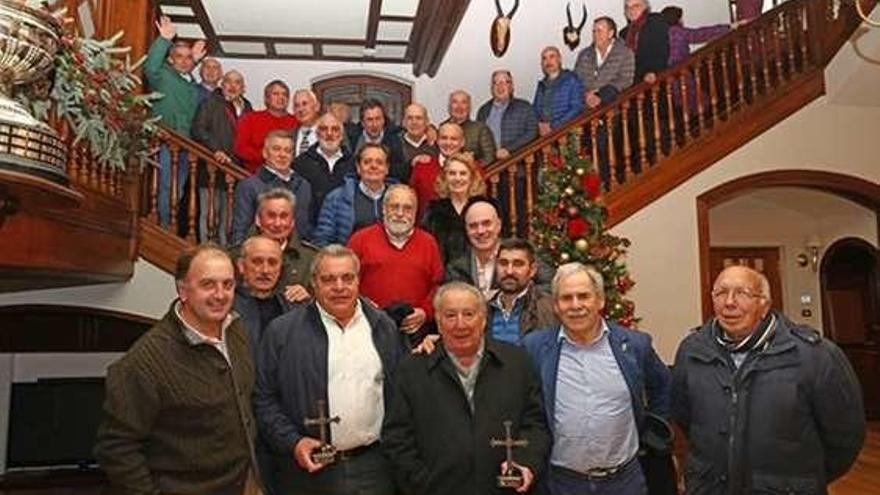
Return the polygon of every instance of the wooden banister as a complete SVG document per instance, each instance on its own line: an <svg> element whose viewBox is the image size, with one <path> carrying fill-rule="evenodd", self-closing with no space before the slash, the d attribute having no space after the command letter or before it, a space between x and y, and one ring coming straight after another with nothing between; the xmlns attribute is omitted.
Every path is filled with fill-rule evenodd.
<svg viewBox="0 0 880 495"><path fill-rule="evenodd" d="M153 165L144 170L143 186L140 213L151 226L141 232L154 238L157 232L164 232L171 237L179 237L186 242L164 240L152 242L145 252L151 256L151 260L164 266L169 259L176 259L180 246L195 242L200 239L213 239L223 242L231 237L234 189L236 184L250 175L246 170L236 165L219 162L208 148L162 125L156 137L152 159ZM167 195L161 194L160 155L169 156L170 186ZM182 165L188 166L186 175L181 174Z"/></svg>

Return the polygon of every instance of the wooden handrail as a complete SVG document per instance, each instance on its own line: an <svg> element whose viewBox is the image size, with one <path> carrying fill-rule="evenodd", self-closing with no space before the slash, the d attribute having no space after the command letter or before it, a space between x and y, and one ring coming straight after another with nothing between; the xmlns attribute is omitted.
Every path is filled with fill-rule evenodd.
<svg viewBox="0 0 880 495"><path fill-rule="evenodd" d="M216 160L212 151L193 140L179 134L165 126L161 126L157 135L153 161L160 164L160 156L167 153L170 167L170 185L165 194L160 187L160 171L158 166L145 168L140 214L173 235L180 235L189 242L195 242L197 238L211 238L223 241L229 237L232 227L233 198L236 184L250 175L245 169L233 164L225 164ZM188 170L182 186L179 174L182 162L187 165ZM208 175L200 186L197 182L200 173ZM186 209L181 211L181 204L186 204Z"/></svg>

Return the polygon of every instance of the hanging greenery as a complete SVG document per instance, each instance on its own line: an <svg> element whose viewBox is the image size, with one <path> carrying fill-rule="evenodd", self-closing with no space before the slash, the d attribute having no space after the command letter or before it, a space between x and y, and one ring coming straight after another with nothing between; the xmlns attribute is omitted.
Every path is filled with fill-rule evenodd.
<svg viewBox="0 0 880 495"><path fill-rule="evenodd" d="M548 167L543 170L542 189L532 224L533 237L542 259L552 266L575 261L594 266L603 276L605 283L605 294L606 300L604 316L628 327L634 327L639 321L634 315L635 304L625 296L635 284L629 273L624 260L627 248L630 243L627 239L610 234L605 227L608 212L601 202L601 180L591 161L578 153L575 145L577 138L573 133L559 152L550 156Z"/></svg>
<svg viewBox="0 0 880 495"><path fill-rule="evenodd" d="M95 159L101 163L121 169L125 168L130 156L134 156L143 160L147 158L151 139L157 131L158 117L152 116L149 110L152 101L160 97L158 93L140 94L141 80L133 73L145 58L132 65L129 55L129 48L117 46L123 35L121 31L109 39L101 40L80 37L69 31L62 36L53 71L48 74L46 79L19 88L18 98L26 104L37 118L42 120L67 121L75 138L74 143L84 140Z"/></svg>

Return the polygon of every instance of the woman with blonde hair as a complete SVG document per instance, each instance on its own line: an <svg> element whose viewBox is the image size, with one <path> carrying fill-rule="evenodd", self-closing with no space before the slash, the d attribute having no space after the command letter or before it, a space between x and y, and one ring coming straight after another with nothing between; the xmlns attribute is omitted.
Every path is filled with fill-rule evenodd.
<svg viewBox="0 0 880 495"><path fill-rule="evenodd" d="M467 239L462 211L471 197L483 195L487 188L480 169L470 153L458 153L449 157L436 183L437 198L429 203L423 221L423 227L435 236L440 247L444 263L466 253Z"/></svg>

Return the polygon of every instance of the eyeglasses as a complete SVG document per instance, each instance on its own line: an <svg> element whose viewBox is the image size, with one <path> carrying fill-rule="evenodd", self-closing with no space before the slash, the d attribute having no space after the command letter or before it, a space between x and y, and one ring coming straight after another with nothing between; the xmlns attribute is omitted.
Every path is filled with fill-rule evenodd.
<svg viewBox="0 0 880 495"><path fill-rule="evenodd" d="M766 296L762 294L757 294L753 291L749 289L741 287L736 287L732 288L728 287L716 287L711 293L713 300L721 302L726 301L732 295L735 301L740 304L746 304L756 299L766 299Z"/></svg>

